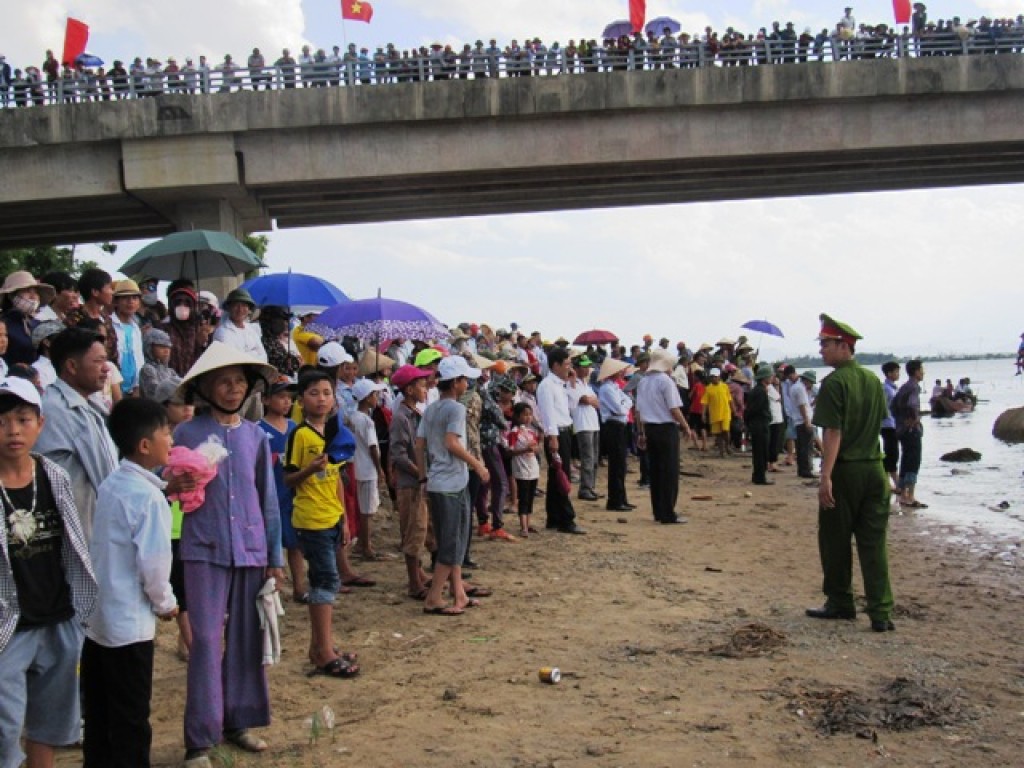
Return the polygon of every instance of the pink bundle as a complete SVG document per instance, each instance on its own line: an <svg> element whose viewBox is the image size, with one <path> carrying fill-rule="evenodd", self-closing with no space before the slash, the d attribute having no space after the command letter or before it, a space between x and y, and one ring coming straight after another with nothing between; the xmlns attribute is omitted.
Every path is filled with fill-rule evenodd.
<svg viewBox="0 0 1024 768"><path fill-rule="evenodd" d="M218 437L212 435L194 450L179 445L171 449L166 471L175 476L190 475L196 484L193 490L170 495L168 499L180 501L183 513L192 513L205 502L205 486L216 476L219 463L228 457L228 452Z"/></svg>

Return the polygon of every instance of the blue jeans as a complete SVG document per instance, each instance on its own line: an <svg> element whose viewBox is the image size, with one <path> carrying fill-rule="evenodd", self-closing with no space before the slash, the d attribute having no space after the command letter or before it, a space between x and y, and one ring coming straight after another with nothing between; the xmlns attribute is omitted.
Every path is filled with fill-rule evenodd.
<svg viewBox="0 0 1024 768"><path fill-rule="evenodd" d="M343 519L340 524L328 529L318 530L295 529L299 546L308 565L309 604L317 605L334 603L340 580L337 568L336 551L341 541L341 532L340 525L345 523Z"/></svg>

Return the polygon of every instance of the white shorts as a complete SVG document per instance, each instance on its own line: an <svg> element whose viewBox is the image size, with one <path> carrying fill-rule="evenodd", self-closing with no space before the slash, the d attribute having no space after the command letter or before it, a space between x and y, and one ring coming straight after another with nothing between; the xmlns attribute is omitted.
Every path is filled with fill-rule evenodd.
<svg viewBox="0 0 1024 768"><path fill-rule="evenodd" d="M380 505L378 478L368 480L357 480L357 493L361 515L366 516L370 516L374 514Z"/></svg>

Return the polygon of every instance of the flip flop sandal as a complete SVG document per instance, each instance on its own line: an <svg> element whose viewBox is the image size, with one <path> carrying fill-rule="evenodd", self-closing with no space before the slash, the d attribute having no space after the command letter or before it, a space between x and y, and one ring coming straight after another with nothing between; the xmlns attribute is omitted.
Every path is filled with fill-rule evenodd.
<svg viewBox="0 0 1024 768"><path fill-rule="evenodd" d="M358 587L372 587L376 585L376 581L362 576L358 576L354 578L342 581L343 586Z"/></svg>
<svg viewBox="0 0 1024 768"><path fill-rule="evenodd" d="M471 598L480 597L488 597L493 595L493 591L489 588L481 586L473 586L465 589L466 596Z"/></svg>
<svg viewBox="0 0 1024 768"><path fill-rule="evenodd" d="M309 676L321 675L334 678L343 679L353 678L359 674L360 668L358 664L348 661L341 656L332 660L323 666L315 667Z"/></svg>
<svg viewBox="0 0 1024 768"><path fill-rule="evenodd" d="M451 617L456 616L460 616L464 614L464 610L456 608L453 606L437 606L432 608L424 607L423 612L428 615Z"/></svg>
<svg viewBox="0 0 1024 768"><path fill-rule="evenodd" d="M422 587L418 592L414 593L407 593L407 595L410 599L420 601L424 601L430 590L426 587Z"/></svg>

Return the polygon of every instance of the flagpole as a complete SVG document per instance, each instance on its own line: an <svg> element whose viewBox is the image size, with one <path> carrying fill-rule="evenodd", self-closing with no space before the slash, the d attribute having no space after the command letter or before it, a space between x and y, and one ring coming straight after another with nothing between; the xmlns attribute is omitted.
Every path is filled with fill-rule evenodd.
<svg viewBox="0 0 1024 768"><path fill-rule="evenodd" d="M347 28L344 17L342 19L343 39L345 53L348 49Z"/></svg>

